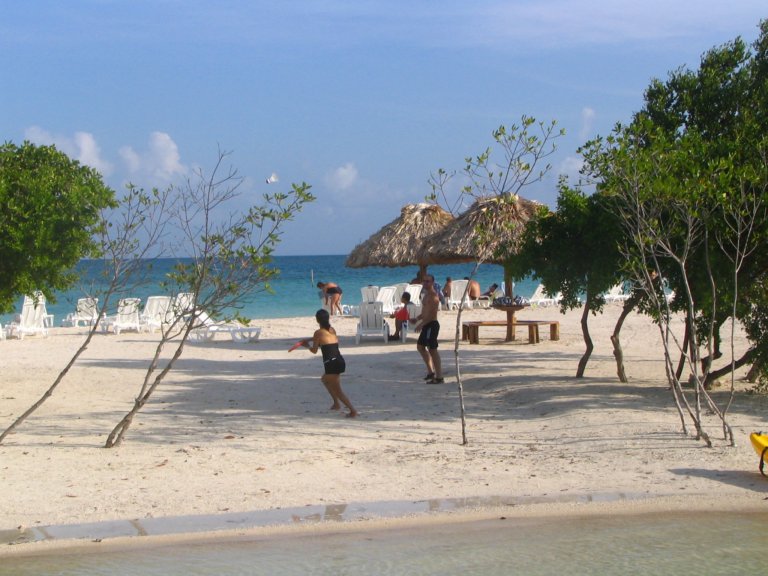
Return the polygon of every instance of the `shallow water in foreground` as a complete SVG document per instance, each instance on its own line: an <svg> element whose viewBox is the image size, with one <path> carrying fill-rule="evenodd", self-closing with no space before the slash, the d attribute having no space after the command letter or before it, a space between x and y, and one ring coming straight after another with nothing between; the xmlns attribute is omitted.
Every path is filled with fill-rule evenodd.
<svg viewBox="0 0 768 576"><path fill-rule="evenodd" d="M768 539L768 513L719 512L671 513L656 514L515 518L366 530L364 523L359 530L334 533L330 530L277 537L258 537L231 542L218 541L157 547L139 547L117 552L59 552L39 557L5 557L0 564L0 574L22 576L31 574L145 576L270 574L367 575L406 574L425 575L482 574L488 576L516 574L532 575L621 574L625 576L657 574L694 575L765 574Z"/></svg>

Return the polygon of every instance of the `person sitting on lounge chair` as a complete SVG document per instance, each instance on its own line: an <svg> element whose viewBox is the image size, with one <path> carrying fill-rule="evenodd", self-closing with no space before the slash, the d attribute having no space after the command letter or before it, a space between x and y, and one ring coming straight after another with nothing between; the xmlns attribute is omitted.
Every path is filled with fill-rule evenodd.
<svg viewBox="0 0 768 576"><path fill-rule="evenodd" d="M494 283L489 286L489 288L483 293L482 293L481 297L485 297L492 298L494 297L496 292L498 289L498 284Z"/></svg>
<svg viewBox="0 0 768 576"><path fill-rule="evenodd" d="M468 277L464 277L468 282L468 296L470 300L477 300L481 296L481 292L479 283L475 280Z"/></svg>

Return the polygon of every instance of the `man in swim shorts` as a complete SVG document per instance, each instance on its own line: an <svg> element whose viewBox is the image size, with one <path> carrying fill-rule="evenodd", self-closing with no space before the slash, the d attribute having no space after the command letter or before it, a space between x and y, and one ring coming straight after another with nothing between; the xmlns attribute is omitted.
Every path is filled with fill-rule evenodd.
<svg viewBox="0 0 768 576"><path fill-rule="evenodd" d="M440 301L434 286L434 277L428 273L423 279L422 285L423 289L422 296L422 313L416 317L417 324L421 329L417 344L417 348L427 368L426 382L430 384L439 384L444 383L442 372L440 355L438 351L438 338L440 326L437 318L440 305Z"/></svg>

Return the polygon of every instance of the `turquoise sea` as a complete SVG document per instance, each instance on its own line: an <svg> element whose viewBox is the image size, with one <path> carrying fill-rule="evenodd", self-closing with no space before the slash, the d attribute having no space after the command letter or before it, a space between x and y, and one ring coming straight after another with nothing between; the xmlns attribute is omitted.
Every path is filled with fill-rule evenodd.
<svg viewBox="0 0 768 576"><path fill-rule="evenodd" d="M273 265L280 273L272 283L273 293L263 291L249 296L238 311L242 317L254 319L313 316L320 305L316 283L320 281L337 283L344 291L342 304L357 305L361 302L361 288L368 285L384 286L410 281L416 274L418 267L387 268L377 267L354 269L345 266L346 255L324 255L320 256L279 256L274 258ZM148 296L163 294L160 284L175 263L176 259L157 259L146 262L150 272L148 282L124 296L140 297L144 302ZM54 316L54 324L59 326L68 313L72 312L78 298L85 296L82 289L76 288L56 295L56 302L47 303L47 311ZM474 264L468 264L430 266L429 270L440 284L444 283L446 277L463 278L472 272ZM483 290L493 283L502 284L504 274L501 265L482 264L476 277ZM95 261L86 261L79 263L77 270L83 281L79 286L88 286L90 280L96 278L97 268ZM530 297L536 286L533 281L524 281L515 286L515 293ZM3 325L12 319L12 313L0 319ZM17 313L21 308L21 298L17 307Z"/></svg>

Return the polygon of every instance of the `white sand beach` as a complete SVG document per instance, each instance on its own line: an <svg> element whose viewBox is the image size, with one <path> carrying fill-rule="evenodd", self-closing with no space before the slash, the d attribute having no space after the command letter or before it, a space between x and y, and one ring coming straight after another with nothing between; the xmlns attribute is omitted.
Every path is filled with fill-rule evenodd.
<svg viewBox="0 0 768 576"><path fill-rule="evenodd" d="M223 338L203 345L188 345L176 368L134 422L122 447L103 449L107 434L130 407L159 336L155 334L98 335L53 396L0 447L0 530L7 537L30 527L195 515L211 515L352 502L412 501L484 497L529 497L557 503L564 495L599 500L626 494L667 505L766 508L768 481L758 473L758 458L749 444L748 433L763 428L768 399L744 393L751 385L737 378L737 395L728 415L739 445L728 447L716 416L706 416L706 429L715 442L712 448L681 432L680 420L666 384L658 329L645 317L631 314L622 332L629 384L618 382L609 336L621 308L609 304L604 314L589 319L596 348L583 379L573 377L583 349L579 310L563 315L553 308L525 309L518 317L560 320L561 340L551 342L545 329L540 344L530 345L522 329L516 342L503 342L503 328L483 328L480 345L462 344L459 350L464 387L468 444L462 445L453 343L456 312L441 312L441 347L446 383L432 386L423 382L425 371L411 334L406 344L368 340L354 344L355 318L334 318L348 368L341 384L361 415L353 420L328 409L331 401L319 380L322 361L303 349L286 352L298 338L310 336L316 325L312 317L259 321L262 331L259 343L237 344ZM4 428L43 394L84 338L82 329L56 328L49 337L1 341L2 363L0 425ZM502 318L496 309L464 312L463 318ZM719 400L728 394L729 381L712 392ZM737 352L746 345L739 335ZM619 509L633 504L616 502Z"/></svg>

